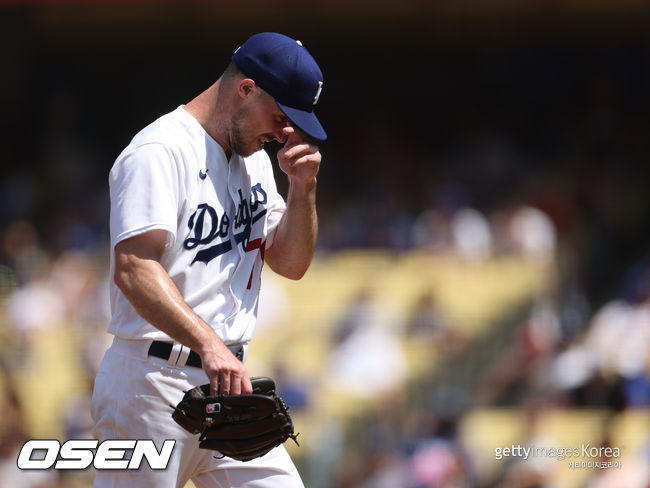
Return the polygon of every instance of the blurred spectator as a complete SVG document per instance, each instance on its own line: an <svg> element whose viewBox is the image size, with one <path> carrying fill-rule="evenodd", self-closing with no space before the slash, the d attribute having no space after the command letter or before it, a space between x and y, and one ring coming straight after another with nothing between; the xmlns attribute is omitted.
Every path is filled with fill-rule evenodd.
<svg viewBox="0 0 650 488"><path fill-rule="evenodd" d="M421 295L415 304L406 324L406 331L407 336L430 343L438 349L435 350L444 356L452 356L458 353L462 348L465 342L463 338L444 315L437 303L433 292L426 292Z"/></svg>
<svg viewBox="0 0 650 488"><path fill-rule="evenodd" d="M350 302L343 310L333 327L332 341L335 346L341 345L345 341L360 328L364 326L376 318L376 308L378 305L375 301L371 291L365 287L357 293L355 297L351 297Z"/></svg>
<svg viewBox="0 0 650 488"><path fill-rule="evenodd" d="M561 336L561 331L559 318L557 308L551 297L547 296L540 296L535 299L530 314L525 322L521 339L521 346L530 361L541 358L543 359L555 353L560 342Z"/></svg>
<svg viewBox="0 0 650 488"><path fill-rule="evenodd" d="M579 405L592 405L609 406L614 408L650 406L650 303L644 302L635 304L622 300L614 300L605 304L594 316L584 336L557 357L554 367L554 379L556 386L571 392L572 401Z"/></svg>
<svg viewBox="0 0 650 488"><path fill-rule="evenodd" d="M401 319L385 306L368 290L364 289L351 301L334 330L332 339L333 345L326 368L326 377L337 387L352 395L363 397L372 397L400 387L404 383L406 372L406 361L400 339Z"/></svg>
<svg viewBox="0 0 650 488"><path fill-rule="evenodd" d="M1 250L2 262L14 272L19 284L24 285L43 277L49 271L49 258L46 252L41 246L35 225L25 220L13 220L5 226L1 234Z"/></svg>
<svg viewBox="0 0 650 488"><path fill-rule="evenodd" d="M471 459L456 436L459 418L440 419L435 423L431 433L417 443L409 460L409 477L410 481L409 488L469 488L477 485ZM421 428L426 432L426 424Z"/></svg>
<svg viewBox="0 0 650 488"><path fill-rule="evenodd" d="M2 388L2 394L0 398L0 410L2 414L0 418L0 488L13 488L18 486L28 488L56 488L60 486L57 472L52 470L41 470L21 471L17 466L17 459L21 448L29 439L24 430L24 422L17 394L11 382L7 369L0 362L0 384Z"/></svg>
<svg viewBox="0 0 650 488"><path fill-rule="evenodd" d="M485 216L477 210L472 208L462 208L455 212L452 217L450 225L454 252L460 257L469 261L478 261L483 260L491 256L493 252L493 241L491 228L489 223Z"/></svg>
<svg viewBox="0 0 650 488"><path fill-rule="evenodd" d="M555 257L556 247L556 234L555 227L548 215L538 209L531 207L523 206L517 209L512 217L510 229L511 233L511 237L518 250L525 256L545 262L551 261Z"/></svg>
<svg viewBox="0 0 650 488"><path fill-rule="evenodd" d="M7 300L7 311L10 324L17 333L21 335L33 333L41 330L58 326L62 324L66 314L65 305L62 297L48 280L39 280L22 287L9 296Z"/></svg>
<svg viewBox="0 0 650 488"><path fill-rule="evenodd" d="M411 241L414 248L439 253L445 251L449 246L451 240L450 235L449 223L438 209L434 208L430 208L422 212L414 221L411 232Z"/></svg>
<svg viewBox="0 0 650 488"><path fill-rule="evenodd" d="M551 263L555 258L557 246L557 237L554 223L546 213L536 208L522 204L518 204L509 213L500 231L500 247L509 253L526 257L546 263Z"/></svg>
<svg viewBox="0 0 650 488"><path fill-rule="evenodd" d="M299 411L305 409L309 403L309 385L295 377L291 373L289 368L283 364L279 363L274 366L272 377L275 381L278 394L282 397L286 404L290 407L292 411Z"/></svg>

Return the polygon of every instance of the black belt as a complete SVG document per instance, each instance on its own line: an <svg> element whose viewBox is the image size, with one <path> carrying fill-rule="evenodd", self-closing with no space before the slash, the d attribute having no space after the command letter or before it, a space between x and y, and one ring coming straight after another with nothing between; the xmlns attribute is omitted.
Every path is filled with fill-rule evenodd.
<svg viewBox="0 0 650 488"><path fill-rule="evenodd" d="M153 341L148 351L148 355L167 360L169 360L174 345L171 343L160 341ZM187 366L202 368L202 363L199 354L193 351L190 351L186 363ZM243 360L244 348L241 344L227 346L236 358L241 361Z"/></svg>

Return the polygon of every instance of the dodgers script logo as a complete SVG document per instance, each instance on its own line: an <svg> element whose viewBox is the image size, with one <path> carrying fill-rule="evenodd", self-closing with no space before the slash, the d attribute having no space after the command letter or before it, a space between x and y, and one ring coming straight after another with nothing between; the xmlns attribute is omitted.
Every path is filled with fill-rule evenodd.
<svg viewBox="0 0 650 488"><path fill-rule="evenodd" d="M250 199L244 197L242 190L238 190L239 200L235 215L231 218L225 212L220 217L214 208L206 203L199 204L197 209L188 220L189 235L183 243L184 248L189 251L195 249L199 246L205 246L211 244L217 239L221 239L219 243L200 249L196 254L191 264L198 261L207 264L215 258L232 250L233 246L230 236L231 226L235 233L233 237L236 245L241 245L244 251L248 252L261 247L261 239L250 242L251 230L253 225L266 214L267 194L258 182L251 189Z"/></svg>

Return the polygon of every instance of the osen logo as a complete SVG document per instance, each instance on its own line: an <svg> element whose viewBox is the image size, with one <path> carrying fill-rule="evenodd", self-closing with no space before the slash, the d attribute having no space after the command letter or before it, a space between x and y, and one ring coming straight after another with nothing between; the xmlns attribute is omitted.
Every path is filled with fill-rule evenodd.
<svg viewBox="0 0 650 488"><path fill-rule="evenodd" d="M167 468L176 440L165 440L159 452L152 440L124 440L118 439L102 441L85 439L69 440L61 445L58 440L49 439L29 440L22 447L17 460L18 469L27 470L43 470L51 468L65 470L82 470L92 466L97 469L137 470L141 465L144 458L152 470L161 470Z"/></svg>

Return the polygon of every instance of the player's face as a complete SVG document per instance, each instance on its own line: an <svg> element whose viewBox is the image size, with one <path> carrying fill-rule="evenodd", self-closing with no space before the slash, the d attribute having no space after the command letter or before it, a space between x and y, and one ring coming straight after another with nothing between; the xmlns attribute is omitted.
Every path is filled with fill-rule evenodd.
<svg viewBox="0 0 650 488"><path fill-rule="evenodd" d="M231 143L233 151L242 156L247 157L263 148L264 143L274 140L284 142L286 137L281 130L289 125L289 121L285 114L278 107L274 99L259 88L258 93L240 107L234 115L231 122Z"/></svg>

